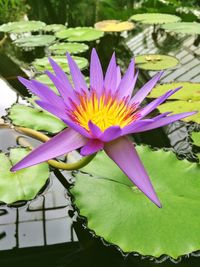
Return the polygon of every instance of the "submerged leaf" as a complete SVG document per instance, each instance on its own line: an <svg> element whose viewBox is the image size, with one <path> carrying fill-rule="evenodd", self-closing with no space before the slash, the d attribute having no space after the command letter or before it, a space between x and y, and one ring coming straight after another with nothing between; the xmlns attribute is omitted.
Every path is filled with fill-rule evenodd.
<svg viewBox="0 0 200 267"><path fill-rule="evenodd" d="M27 127L35 130L39 130L46 131L51 133L55 133L59 132L65 128L66 124L46 111L42 111L34 108L23 105L17 104L15 104L10 108L8 116L10 120L11 119L13 124L19 126Z"/></svg>
<svg viewBox="0 0 200 267"><path fill-rule="evenodd" d="M179 62L177 58L173 56L164 55L154 54L146 54L144 55L139 55L135 57L135 61L137 65L138 68L148 70L162 70L174 67L179 64Z"/></svg>
<svg viewBox="0 0 200 267"><path fill-rule="evenodd" d="M44 28L46 24L44 22L38 21L20 21L18 22L11 22L4 24L0 26L0 32L17 33L22 33L27 32L38 31Z"/></svg>
<svg viewBox="0 0 200 267"><path fill-rule="evenodd" d="M146 13L142 14L137 14L130 17L130 19L144 24L160 24L176 22L180 21L182 19L179 17L174 15L162 13Z"/></svg>
<svg viewBox="0 0 200 267"><path fill-rule="evenodd" d="M200 236L199 232L200 218L199 208L200 198L200 165L183 160L184 161L177 160L176 156L171 152L164 152L163 150L153 151L146 147L142 146L136 148L142 160L163 205L160 209L147 199L144 194L140 192L111 160L102 152L98 153L91 163L82 170L89 173L87 175L79 172L76 176L76 182L71 191L74 196L74 201L79 210L81 215L86 217L88 228L107 241L120 247L123 252L135 252L156 257L163 255L168 255L175 259L182 255L187 254L200 249Z"/></svg>
<svg viewBox="0 0 200 267"><path fill-rule="evenodd" d="M56 37L60 39L66 39L70 42L74 42L91 41L96 40L102 37L104 34L103 32L91 27L78 27L74 28L68 28L70 29L60 31L56 33Z"/></svg>
<svg viewBox="0 0 200 267"><path fill-rule="evenodd" d="M45 184L49 176L49 171L47 163L43 163L32 167L21 170L14 173L10 172L10 168L15 164L21 159L29 153L29 149L19 148L10 149L9 159L4 153L0 153L0 167L1 165L0 172L0 202L3 202L9 204L22 200L30 200L36 197L36 196Z"/></svg>

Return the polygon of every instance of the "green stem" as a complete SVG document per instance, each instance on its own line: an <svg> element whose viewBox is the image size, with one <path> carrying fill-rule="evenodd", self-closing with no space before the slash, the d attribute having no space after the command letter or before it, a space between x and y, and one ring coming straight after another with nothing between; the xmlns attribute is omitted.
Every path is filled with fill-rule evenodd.
<svg viewBox="0 0 200 267"><path fill-rule="evenodd" d="M77 170L84 167L85 166L95 157L96 153L93 154L82 158L78 161L73 163L66 163L55 160L47 160L48 164L55 168L59 169L68 170ZM40 141L45 142L49 140L50 138L46 135L35 130L29 128L21 127L14 127L14 128L16 131L28 136L32 137ZM31 144L26 145L31 148ZM27 142L25 143L27 144Z"/></svg>

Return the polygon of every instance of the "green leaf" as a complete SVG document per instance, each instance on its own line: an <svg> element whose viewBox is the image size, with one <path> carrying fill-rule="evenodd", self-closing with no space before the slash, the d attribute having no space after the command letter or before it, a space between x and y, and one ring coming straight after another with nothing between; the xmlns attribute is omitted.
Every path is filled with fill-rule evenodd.
<svg viewBox="0 0 200 267"><path fill-rule="evenodd" d="M32 47L47 46L53 42L54 42L56 38L55 37L54 35L32 35L34 36L29 36L20 38L14 41L14 45L15 44L20 47Z"/></svg>
<svg viewBox="0 0 200 267"><path fill-rule="evenodd" d="M44 31L49 32L55 32L63 30L67 29L66 28L66 26L62 24L49 24L48 26L47 24L44 30Z"/></svg>
<svg viewBox="0 0 200 267"><path fill-rule="evenodd" d="M65 128L66 126L63 122L49 113L47 112L38 110L34 108L23 105L18 104L14 104L9 110L9 114L8 115L9 119L11 119L13 124L19 126L27 127L36 130L46 131L51 133L55 133L59 132Z"/></svg>
<svg viewBox="0 0 200 267"><path fill-rule="evenodd" d="M173 56L154 54L147 54L143 55L139 55L135 57L135 61L136 63L138 68L146 70L162 70L174 67L179 64L179 60L175 57Z"/></svg>
<svg viewBox="0 0 200 267"><path fill-rule="evenodd" d="M168 101L165 103L157 107L161 113L167 112L165 111L170 111L174 113L178 113L194 111L198 111L198 113L194 115L184 118L183 121L190 122L195 122L200 124L200 101L184 101L179 100L175 101Z"/></svg>
<svg viewBox="0 0 200 267"><path fill-rule="evenodd" d="M168 83L156 86L151 92L148 96L150 98L156 98L161 95L165 93L169 90L177 88L181 86L183 87L177 92L168 98L169 99L174 99L190 101L190 100L199 101L200 101L200 83L184 82L175 82L173 83Z"/></svg>
<svg viewBox="0 0 200 267"><path fill-rule="evenodd" d="M0 32L16 33L20 33L29 32L38 31L44 28L46 24L44 22L38 21L21 21L17 22L10 22L6 24L1 25L0 28Z"/></svg>
<svg viewBox="0 0 200 267"><path fill-rule="evenodd" d="M3 202L9 204L22 200L30 200L36 197L38 193L45 184L49 176L49 171L47 163L38 164L38 165L21 170L14 173L10 172L10 168L30 152L28 149L20 148L14 148L10 150L9 159L4 153L0 153L0 167L1 165L0 172L0 202Z"/></svg>
<svg viewBox="0 0 200 267"><path fill-rule="evenodd" d="M95 24L95 28L105 32L119 32L131 30L134 28L134 24L131 22L127 21L111 20L102 20L104 21L100 21L96 23Z"/></svg>
<svg viewBox="0 0 200 267"><path fill-rule="evenodd" d="M141 146L137 150L150 176L155 189L163 205L160 209L147 198L144 194L140 192L110 159L102 152L98 153L92 162L83 169L88 175L79 172L76 176L76 181L74 187L70 190L74 197L74 201L80 212L80 215L87 218L87 227L108 242L117 245L124 252L135 252L145 255L150 255L156 257L163 255L168 255L175 259L182 255L187 254L200 249L200 235L199 231L200 219L199 207L200 199L200 165L183 160L184 161L177 160L176 156L170 151L166 152L162 150L152 151L147 147Z"/></svg>
<svg viewBox="0 0 200 267"><path fill-rule="evenodd" d="M70 42L74 42L91 41L96 40L102 37L104 34L103 32L98 30L91 27L77 27L75 28L68 28L70 29L60 31L56 33L56 37L60 39L66 39Z"/></svg>
<svg viewBox="0 0 200 267"><path fill-rule="evenodd" d="M177 23L169 23L161 26L162 28L163 29L167 31L172 32L186 34L200 34L200 23L192 22L179 22Z"/></svg>
<svg viewBox="0 0 200 267"><path fill-rule="evenodd" d="M66 54L66 52L70 53L71 54L75 54L84 52L88 50L89 49L88 45L81 43L69 43L61 42L63 43L58 43L53 45L49 47L49 49L53 54L60 55Z"/></svg>
<svg viewBox="0 0 200 267"><path fill-rule="evenodd" d="M41 71L49 70L52 71L52 69L47 57L43 57L45 58L39 58L33 61L32 64L36 69L36 70ZM69 67L67 61L66 56L54 56L50 58L54 59L57 62L65 72L69 73ZM77 64L80 69L83 69L87 67L88 65L88 61L86 58L75 56L73 56L73 58Z"/></svg>
<svg viewBox="0 0 200 267"><path fill-rule="evenodd" d="M146 13L142 14L137 14L130 17L131 20L145 24L161 24L168 23L177 22L181 20L181 18L177 16L163 13Z"/></svg>
<svg viewBox="0 0 200 267"><path fill-rule="evenodd" d="M192 132L192 136L191 136L195 145L198 146L200 146L200 132Z"/></svg>

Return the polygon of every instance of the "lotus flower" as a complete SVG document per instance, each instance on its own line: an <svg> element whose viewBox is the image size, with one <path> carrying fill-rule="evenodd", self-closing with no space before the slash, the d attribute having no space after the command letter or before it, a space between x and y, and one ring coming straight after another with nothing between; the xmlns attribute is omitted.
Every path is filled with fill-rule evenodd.
<svg viewBox="0 0 200 267"><path fill-rule="evenodd" d="M48 160L62 155L76 149L81 148L80 153L84 156L93 154L103 149L107 154L142 192L160 208L161 204L155 192L148 175L137 153L133 143L125 135L143 132L157 128L194 114L196 112L187 112L169 116L170 112L167 112L150 119L145 117L179 89L171 90L151 102L144 107L141 107L141 103L160 79L162 72L157 74L132 96L133 89L137 80L138 74L135 70L134 60L131 60L129 67L123 77L121 77L120 67L116 64L115 54L113 54L104 77L99 59L94 48L91 53L90 74L90 87L88 87L81 72L71 56L67 54L68 63L73 81L73 86L69 81L66 75L59 65L50 58L49 60L55 74L48 71L45 72L58 89L60 96L56 95L52 90L45 85L35 80L27 80L21 77L19 79L33 94L37 95L40 99L35 101L39 106L61 119L68 127L48 141L37 148L14 166L12 167L11 171L16 171Z"/></svg>

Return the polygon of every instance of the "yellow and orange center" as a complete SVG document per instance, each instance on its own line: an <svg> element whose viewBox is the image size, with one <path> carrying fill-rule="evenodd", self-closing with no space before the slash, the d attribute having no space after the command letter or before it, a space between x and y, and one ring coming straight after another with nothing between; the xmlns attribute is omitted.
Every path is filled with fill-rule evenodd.
<svg viewBox="0 0 200 267"><path fill-rule="evenodd" d="M111 126L119 126L122 128L126 126L135 121L137 117L136 110L136 105L129 105L124 99L120 100L116 97L106 96L104 93L99 99L95 93L89 96L83 95L79 96L80 103L70 112L72 117L74 121L89 131L88 122L91 121L96 125L103 131L104 131Z"/></svg>

